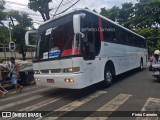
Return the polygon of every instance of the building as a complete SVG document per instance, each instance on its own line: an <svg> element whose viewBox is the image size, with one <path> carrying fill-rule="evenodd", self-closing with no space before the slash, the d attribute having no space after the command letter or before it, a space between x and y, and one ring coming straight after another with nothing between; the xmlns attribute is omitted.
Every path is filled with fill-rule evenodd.
<svg viewBox="0 0 160 120"><path fill-rule="evenodd" d="M22 54L20 54L17 52L13 52L13 53L9 51L9 47L8 44L4 45L5 44L0 43L0 59L3 60L1 59L5 60L3 59L8 59L12 56L16 57L16 59L22 59ZM33 48L31 49L32 48L28 49L28 50L26 54L26 59L33 59L33 56L34 52Z"/></svg>

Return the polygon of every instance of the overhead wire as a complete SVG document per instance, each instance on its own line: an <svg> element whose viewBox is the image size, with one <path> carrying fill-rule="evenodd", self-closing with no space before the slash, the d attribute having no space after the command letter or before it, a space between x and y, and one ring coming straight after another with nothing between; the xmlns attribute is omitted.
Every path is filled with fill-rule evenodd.
<svg viewBox="0 0 160 120"><path fill-rule="evenodd" d="M81 0L78 0L74 3L72 5L72 1L74 0L68 0L65 2L62 0L61 1L60 3L58 0L53 0L58 3L59 3L58 7L53 6L51 11L55 10L55 13L50 12L51 17L53 14L53 16L61 14L68 10L80 1ZM38 13L31 10L30 11L26 10L20 10L22 11L18 10L10 9L6 8L7 11L17 11L23 13L30 14L28 15L33 16L32 19L35 15L37 20L37 17L41 17L42 16L35 13ZM25 7L28 8L28 6L29 5L25 4L14 2L7 0L6 1L6 3L9 3L6 5L10 6L14 5L12 4L20 6L19 8L21 9L21 7ZM60 8L61 10L61 12L57 13ZM61 5L61 9L60 7Z"/></svg>
<svg viewBox="0 0 160 120"><path fill-rule="evenodd" d="M68 8L64 10L58 14L55 15L57 15L61 14L67 11L68 10L80 1L81 0L76 0L78 1L73 4Z"/></svg>
<svg viewBox="0 0 160 120"><path fill-rule="evenodd" d="M8 6L12 6L13 3L14 5L22 6L28 8L27 4L21 4L22 3L12 2L7 0L6 2L10 4L7 4ZM62 7L68 6L66 6L72 4L72 2L73 0L71 0L69 1L69 0L67 0L67 2L64 2L64 3L63 2L61 4ZM56 9L58 8L54 6L51 11L55 10ZM25 12L29 14L33 14L33 13L31 13L26 10ZM53 15L54 13L50 12L50 15ZM57 0L54 0L54 1L58 2ZM35 14L35 15L37 15ZM27 12L26 11L27 11ZM34 11L33 12L34 12ZM36 12L35 12L36 13Z"/></svg>

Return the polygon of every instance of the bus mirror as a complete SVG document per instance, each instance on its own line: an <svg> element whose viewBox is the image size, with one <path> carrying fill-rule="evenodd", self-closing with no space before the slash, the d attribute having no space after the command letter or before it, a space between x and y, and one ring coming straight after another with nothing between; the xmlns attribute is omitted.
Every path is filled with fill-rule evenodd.
<svg viewBox="0 0 160 120"><path fill-rule="evenodd" d="M86 16L86 14L82 13L81 14L77 14L73 16L73 23L74 33L77 34L82 34L82 38L84 37L84 34L82 33L81 32L80 28L81 24L80 26L81 20L81 18L85 18Z"/></svg>
<svg viewBox="0 0 160 120"><path fill-rule="evenodd" d="M36 37L38 32L37 30L32 30L34 31L27 31L25 35L25 42L26 46L33 47L38 47L35 45L31 45L30 42L32 42L34 42L35 43L33 40L35 38L33 36L31 37L32 33L33 34L36 34ZM32 41L29 39L31 38L32 40Z"/></svg>

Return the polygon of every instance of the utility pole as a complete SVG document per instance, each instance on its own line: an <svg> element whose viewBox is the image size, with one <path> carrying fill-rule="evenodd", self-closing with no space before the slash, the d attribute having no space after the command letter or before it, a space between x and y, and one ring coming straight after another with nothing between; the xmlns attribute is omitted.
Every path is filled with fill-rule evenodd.
<svg viewBox="0 0 160 120"><path fill-rule="evenodd" d="M10 43L12 41L11 30L11 22L9 22L9 31L10 39ZM11 57L13 57L13 52L11 50Z"/></svg>

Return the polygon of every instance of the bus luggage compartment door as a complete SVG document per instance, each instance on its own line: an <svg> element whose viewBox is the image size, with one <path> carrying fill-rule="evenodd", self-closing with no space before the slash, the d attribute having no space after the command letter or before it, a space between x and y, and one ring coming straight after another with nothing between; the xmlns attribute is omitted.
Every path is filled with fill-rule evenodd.
<svg viewBox="0 0 160 120"><path fill-rule="evenodd" d="M87 80L90 80L87 82L91 83L95 83L97 79L96 73L96 69L95 60L88 60L83 62L83 65L84 69L83 67L84 73L86 76Z"/></svg>

